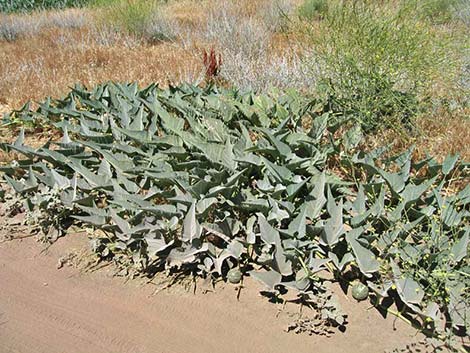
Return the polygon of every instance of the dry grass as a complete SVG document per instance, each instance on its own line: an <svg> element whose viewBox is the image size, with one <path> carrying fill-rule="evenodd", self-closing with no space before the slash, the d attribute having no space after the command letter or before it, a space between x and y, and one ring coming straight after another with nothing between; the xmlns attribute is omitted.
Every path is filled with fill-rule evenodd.
<svg viewBox="0 0 470 353"><path fill-rule="evenodd" d="M423 133L416 139L416 143L423 156L426 152L442 161L447 154L460 154L465 161L470 161L470 110L459 116L453 116L446 113L436 117L424 117L418 120L418 127Z"/></svg>
<svg viewBox="0 0 470 353"><path fill-rule="evenodd" d="M389 129L377 132L375 135L370 135L366 140L364 145L371 149L386 145L391 145L390 155L395 155L407 149L412 145L416 146L414 156L415 160L424 159L427 155L434 157L441 163L448 154L459 154L466 162L470 161L470 111L466 110L455 114L444 112L430 116L423 116L418 119L416 129L411 135Z"/></svg>
<svg viewBox="0 0 470 353"><path fill-rule="evenodd" d="M79 81L88 87L107 80L126 81L136 81L143 85L154 82L165 85L169 82L194 81L202 76L202 49L216 47L223 53L226 70L222 74L226 80L247 88L263 89L271 85L289 86L291 76L298 82L304 75L299 69L300 61L291 55L293 51L290 38L282 34L270 32L270 27L278 18L277 9L269 0L249 1L184 0L171 2L161 9L162 14L171 16L178 28L177 42L152 44L140 39L101 26L95 16L85 10L53 11L13 17L23 23L29 22L40 24L37 33L24 33L13 41L0 41L0 102L17 108L29 100L40 100L47 96L61 96L75 83ZM233 17L227 28L209 20L225 11ZM281 0L285 7L293 7L298 0ZM76 18L87 25L80 26L71 18ZM282 68L279 74L277 68L280 64Z"/></svg>
<svg viewBox="0 0 470 353"><path fill-rule="evenodd" d="M1 43L0 58L0 102L13 107L19 107L28 99L41 100L47 96L61 96L77 81L89 86L109 80L124 81L136 81L143 85L153 82L167 83L190 79L198 75L202 68L200 59L192 53L167 43L152 46L145 44L137 44L131 47L127 46L120 40L110 46L104 46L92 41L92 34L88 29L76 30L48 29L33 37L27 37L11 43Z"/></svg>
<svg viewBox="0 0 470 353"><path fill-rule="evenodd" d="M56 141L62 137L62 133L55 129L37 127L32 128L28 127L25 128L25 144L34 148L39 148L51 140ZM0 124L0 142L7 142L11 143L15 141L20 133L20 127L2 126ZM0 149L0 165L4 165L10 163L14 160L24 159L25 156L13 151L8 152L8 153ZM12 109L11 107L0 103L0 121L2 120L4 115L9 113Z"/></svg>
<svg viewBox="0 0 470 353"><path fill-rule="evenodd" d="M184 0L170 3L161 10L172 17L181 28L179 43L163 43L152 45L142 40L114 32L109 29L94 24L94 16L85 10L53 11L22 16L13 16L16 22L37 24L37 30L24 32L14 41L0 41L0 102L17 108L29 100L40 100L47 96L61 96L77 81L89 86L108 80L125 81L136 81L143 85L153 82L158 82L164 85L170 82L191 81L197 79L202 71L201 53L203 48L218 47L222 49L230 45L230 34L221 42L220 35L217 31L207 34L209 16L221 10L224 6L232 11L236 17L234 25L238 19L252 24L252 31L246 31L239 34L246 43L253 41L251 35L256 34L264 19L254 17L272 3L266 0L254 1L227 1L221 5L213 0L196 1L192 0ZM275 49L280 57L291 48L283 35L276 35ZM267 48L269 44L269 32L261 42L256 44ZM265 63L273 54L267 52L262 58ZM245 69L252 71L258 63L254 63ZM245 73L240 71L239 75L243 77ZM243 57L248 54L240 53Z"/></svg>
<svg viewBox="0 0 470 353"><path fill-rule="evenodd" d="M51 140L57 140L61 138L57 131L51 130L45 130L38 128L25 131L25 144L34 148L38 148L44 145ZM15 160L19 160L27 158L25 156L19 153L12 151L8 152L8 153L0 149L0 166L8 164ZM12 129L8 127L0 127L0 136L3 136L0 140L2 142L7 142L11 143L16 140L16 139L19 134L19 129ZM0 119L2 115L1 107L0 108Z"/></svg>

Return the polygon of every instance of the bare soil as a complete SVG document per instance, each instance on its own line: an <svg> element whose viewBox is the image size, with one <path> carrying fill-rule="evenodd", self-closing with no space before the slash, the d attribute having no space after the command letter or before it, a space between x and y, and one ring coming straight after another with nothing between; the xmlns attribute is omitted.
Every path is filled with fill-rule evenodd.
<svg viewBox="0 0 470 353"><path fill-rule="evenodd" d="M238 301L235 288L227 285L209 294L194 294L183 291L164 291L152 296L155 288L138 280L125 281L121 278L111 277L110 272L103 270L92 273L82 273L77 268L65 266L58 270L57 260L72 249L81 250L86 244L84 237L75 235L63 238L45 251L43 246L31 238L0 243L0 353L131 353L236 352L377 352L403 345L418 338L412 328L391 317L385 319L365 302L358 304L340 291L339 296L344 309L349 315L349 323L345 332L338 332L329 338L288 333L283 331L291 318L284 314L278 315L280 307L269 302L258 294L260 287L253 281L248 281Z"/></svg>

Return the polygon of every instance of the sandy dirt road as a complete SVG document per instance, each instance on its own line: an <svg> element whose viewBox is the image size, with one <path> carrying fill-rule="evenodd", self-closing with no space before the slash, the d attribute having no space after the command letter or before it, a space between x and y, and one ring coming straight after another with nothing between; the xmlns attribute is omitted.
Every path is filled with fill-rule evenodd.
<svg viewBox="0 0 470 353"><path fill-rule="evenodd" d="M162 292L152 297L153 287L132 281L126 283L121 279L112 278L104 271L92 274L81 274L76 268L66 267L59 270L56 266L58 258L73 246L83 246L82 242L70 236L60 240L45 253L41 253L43 247L32 239L9 241L0 244L0 353L200 353L225 352L229 353L306 352L324 353L329 352L381 352L413 339L414 330L402 323L391 318L383 319L375 309L367 310L369 303L356 304L341 293L340 298L344 309L349 315L349 324L345 333L338 332L331 338L292 334L283 331L289 319L286 314L276 318L278 307L258 295L258 284L250 281L237 302L235 289L229 286L208 294Z"/></svg>

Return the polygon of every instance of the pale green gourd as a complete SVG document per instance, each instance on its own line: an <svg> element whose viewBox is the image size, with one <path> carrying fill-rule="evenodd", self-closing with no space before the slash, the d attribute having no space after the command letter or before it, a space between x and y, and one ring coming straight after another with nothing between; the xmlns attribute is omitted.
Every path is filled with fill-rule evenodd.
<svg viewBox="0 0 470 353"><path fill-rule="evenodd" d="M242 276L242 272L237 268L232 268L234 269L229 270L227 274L227 279L230 283L234 284L238 284L241 280Z"/></svg>
<svg viewBox="0 0 470 353"><path fill-rule="evenodd" d="M368 296L368 287L362 283L360 282L355 282L352 286L352 294L353 298L359 301L365 300Z"/></svg>

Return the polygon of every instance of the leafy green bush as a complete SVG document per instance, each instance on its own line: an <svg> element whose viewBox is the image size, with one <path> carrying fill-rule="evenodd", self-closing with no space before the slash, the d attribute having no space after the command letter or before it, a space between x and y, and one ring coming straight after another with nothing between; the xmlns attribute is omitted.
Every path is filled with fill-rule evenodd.
<svg viewBox="0 0 470 353"><path fill-rule="evenodd" d="M22 154L24 158L0 169L7 183L22 197L46 239L62 235L71 221L100 230L93 240L94 250L104 259L113 258L126 264L128 270L150 274L166 270L202 276L209 280L224 278L236 283L248 275L264 283L267 292L280 299L286 290L296 291L299 301L317 302L325 294L324 279L318 272L329 271L339 281L362 281L361 299L369 295L375 304L406 320L411 316L430 335L444 340L456 333L465 336L470 330L470 256L470 185L460 190L455 187L470 177L470 165L459 161L457 156L450 156L441 164L430 158L420 161L412 161L412 149L392 158L381 157L386 148L365 152L356 149L362 138L360 126L345 129L343 117L337 112L328 112L322 103L291 92L274 97L207 87L184 86L161 89L153 85L140 91L135 84L106 84L89 91L77 86L64 100L46 100L36 112L25 108L6 117L9 123L40 121L61 130L64 138L35 150L25 144L23 132L13 144L1 143L0 148ZM344 315L332 301L325 299L321 304L321 316L331 325L344 325ZM394 302L400 308L398 313L389 305Z"/></svg>
<svg viewBox="0 0 470 353"><path fill-rule="evenodd" d="M0 0L0 12L12 13L13 12L26 12L36 10L41 10L53 8L79 7L87 4L90 0Z"/></svg>
<svg viewBox="0 0 470 353"><path fill-rule="evenodd" d="M151 42L171 41L175 39L178 35L179 26L175 21L170 19L159 11L159 6L165 0L94 0L93 4L97 10L97 15L98 21L114 30L130 34L139 38L143 38Z"/></svg>
<svg viewBox="0 0 470 353"><path fill-rule="evenodd" d="M423 0L418 2L420 13L423 18L428 19L435 23L446 23L454 19L457 6L463 1L461 0Z"/></svg>
<svg viewBox="0 0 470 353"><path fill-rule="evenodd" d="M328 0L305 0L298 9L298 13L300 17L311 20L312 19L322 17L325 15L328 10Z"/></svg>
<svg viewBox="0 0 470 353"><path fill-rule="evenodd" d="M108 24L110 24L120 30L122 30L135 35L143 33L148 22L151 14L154 9L154 3L147 1L131 1L123 0L121 1L115 1L106 7L104 13L104 21Z"/></svg>
<svg viewBox="0 0 470 353"><path fill-rule="evenodd" d="M320 66L320 87L330 98L335 108L356 117L362 124L365 129L373 129L383 126L394 126L409 123L411 118L419 111L419 103L437 75L453 71L453 64L444 42L428 27L416 19L416 7L408 3L392 6L396 2L388 3L361 0L363 1L330 1L325 17L311 32L315 51L312 66Z"/></svg>
<svg viewBox="0 0 470 353"><path fill-rule="evenodd" d="M95 0L94 4L99 7L99 15L104 24L112 27L117 30L126 32L133 35L140 36L144 35L152 19L153 14L156 12L159 1L153 0Z"/></svg>

